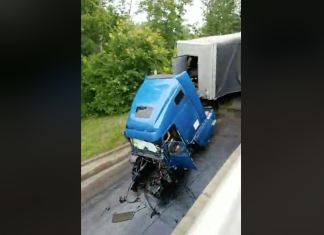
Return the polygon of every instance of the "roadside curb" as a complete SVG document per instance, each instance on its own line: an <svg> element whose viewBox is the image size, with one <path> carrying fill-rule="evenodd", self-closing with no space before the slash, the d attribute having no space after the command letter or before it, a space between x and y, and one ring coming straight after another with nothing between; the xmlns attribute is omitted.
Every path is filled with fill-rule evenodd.
<svg viewBox="0 0 324 235"><path fill-rule="evenodd" d="M118 180L121 175L124 175L131 170L131 164L129 164L128 157L130 153L130 144L124 144L124 145L85 161L81 163L81 204L93 197L112 185ZM88 171L82 168L89 168L90 166L90 170ZM85 173L82 173L82 170L85 170Z"/></svg>
<svg viewBox="0 0 324 235"><path fill-rule="evenodd" d="M129 147L130 146L128 142L127 144L125 144L119 147L112 150L99 155L95 157L82 162L81 163L81 167L82 167L91 163L98 160L103 158L109 156L116 154L117 154L117 152L121 151Z"/></svg>
<svg viewBox="0 0 324 235"><path fill-rule="evenodd" d="M121 149L121 150L117 152L116 150L115 155L108 155L104 157L108 159L101 158L97 159L97 163L96 161L94 161L87 165L81 167L81 182L105 170L111 167L128 158L130 153L130 151L127 147L127 149ZM87 168L89 165L92 169L88 170L82 168Z"/></svg>
<svg viewBox="0 0 324 235"><path fill-rule="evenodd" d="M97 195L117 182L120 177L130 172L132 167L129 163L128 159L125 159L110 167L87 179L82 182L81 183L81 205L85 202Z"/></svg>

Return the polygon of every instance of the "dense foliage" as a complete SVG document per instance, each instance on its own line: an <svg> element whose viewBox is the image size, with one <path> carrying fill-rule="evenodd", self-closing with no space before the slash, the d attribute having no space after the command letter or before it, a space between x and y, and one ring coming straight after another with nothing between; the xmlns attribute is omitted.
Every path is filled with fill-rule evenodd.
<svg viewBox="0 0 324 235"><path fill-rule="evenodd" d="M122 113L127 111L136 91L142 82L145 74L151 74L154 70L161 71L167 64L167 52L163 38L158 34L153 32L147 27L138 27L131 23L133 22L121 21L117 23L117 30L109 34L110 40L103 45L103 51L97 54L91 56L86 60L83 73L84 79L84 85L89 88L89 92L93 92L94 98L89 106L92 110L100 113L111 114Z"/></svg>
<svg viewBox="0 0 324 235"><path fill-rule="evenodd" d="M159 31L161 35L167 42L166 46L172 55L172 50L173 50L177 40L185 39L186 35L186 29L184 24L184 20L182 16L185 14L185 6L192 3L192 0L139 0L140 12L146 12L147 16L147 20L149 27L155 31Z"/></svg>
<svg viewBox="0 0 324 235"><path fill-rule="evenodd" d="M204 7L204 18L205 22L201 30L203 35L220 35L229 34L241 31L241 21L240 16L241 8L241 2L236 0L202 0Z"/></svg>
<svg viewBox="0 0 324 235"><path fill-rule="evenodd" d="M240 23L233 12L232 0L218 0L227 4L215 4L216 0L203 0L206 6L210 6L210 10L204 12L205 23L202 28L195 25L185 25L183 17L187 5L192 3L192 0L139 0L139 11L147 13L147 22L140 24L135 24L130 16L132 0L111 0L107 1L93 0L81 0L81 117L92 115L108 115L124 113L128 111L132 100L138 88L143 81L145 74L151 74L155 70L161 73L171 73L171 59L175 54L175 46L177 40L197 37L203 35L213 35L231 32L240 31ZM223 13L222 17L214 16Z"/></svg>

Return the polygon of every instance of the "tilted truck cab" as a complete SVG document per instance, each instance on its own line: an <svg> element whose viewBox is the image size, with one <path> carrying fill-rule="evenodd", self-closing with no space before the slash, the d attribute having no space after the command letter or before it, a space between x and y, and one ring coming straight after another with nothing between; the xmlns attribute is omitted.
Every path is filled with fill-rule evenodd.
<svg viewBox="0 0 324 235"><path fill-rule="evenodd" d="M131 147L131 156L134 164L133 175L133 179L135 183L142 180L135 179L144 163L149 165L152 170L146 169L149 178L157 172L157 178L161 180L172 181L171 172L179 168L197 169L192 159L193 150L197 147L206 147L211 138L216 120L215 114L212 108L208 110L204 109L194 86L187 72L176 75L155 75L146 77L134 98L127 121L124 135L129 140ZM160 190L163 185L160 181ZM156 194L155 190L152 194Z"/></svg>

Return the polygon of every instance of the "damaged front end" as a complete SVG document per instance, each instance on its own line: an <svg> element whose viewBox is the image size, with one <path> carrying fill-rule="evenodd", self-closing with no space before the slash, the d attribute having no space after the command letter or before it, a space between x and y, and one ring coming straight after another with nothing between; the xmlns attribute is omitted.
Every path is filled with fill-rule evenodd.
<svg viewBox="0 0 324 235"><path fill-rule="evenodd" d="M143 141L131 139L130 141L132 148L131 154L129 160L133 165L132 174L132 178L133 182L130 189L135 192L139 194L144 193L148 193L157 199L161 199L168 196L163 193L169 190L164 190L177 183L177 178L175 175L175 168L169 168L166 164L166 160L159 144L157 143L150 143Z"/></svg>
<svg viewBox="0 0 324 235"><path fill-rule="evenodd" d="M131 190L138 193L145 192L149 193L156 198L161 199L164 189L171 185L175 180L171 178L172 174L166 167L163 167L163 164L157 160L153 160L142 156L138 156L134 164L132 172L132 178L133 182Z"/></svg>

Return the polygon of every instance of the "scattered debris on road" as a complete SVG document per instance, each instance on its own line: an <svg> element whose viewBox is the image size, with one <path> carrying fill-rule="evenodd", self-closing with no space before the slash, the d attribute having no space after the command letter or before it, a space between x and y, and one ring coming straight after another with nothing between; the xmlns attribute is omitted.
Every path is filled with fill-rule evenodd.
<svg viewBox="0 0 324 235"><path fill-rule="evenodd" d="M110 210L110 206L106 208L105 209L100 216L100 217L103 216L103 215L105 212Z"/></svg>
<svg viewBox="0 0 324 235"><path fill-rule="evenodd" d="M140 207L141 205L138 206L136 211L134 212L137 212L141 210L146 208L146 202L141 209Z"/></svg>

